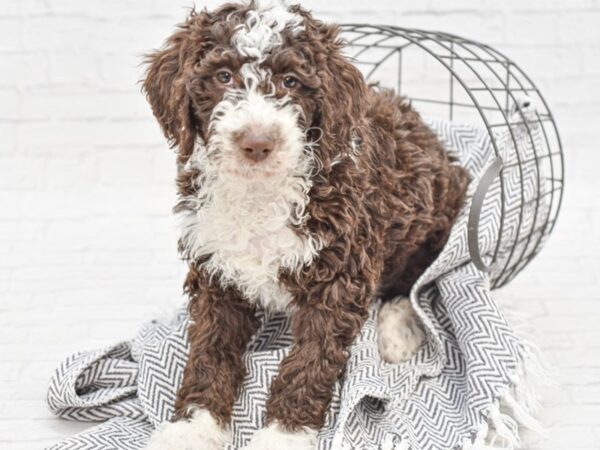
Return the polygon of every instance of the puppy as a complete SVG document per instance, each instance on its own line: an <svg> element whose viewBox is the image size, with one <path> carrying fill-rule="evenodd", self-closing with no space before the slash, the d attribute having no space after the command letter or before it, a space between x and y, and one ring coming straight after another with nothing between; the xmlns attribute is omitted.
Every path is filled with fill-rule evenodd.
<svg viewBox="0 0 600 450"><path fill-rule="evenodd" d="M224 447L236 393L245 373L242 356L257 327L256 309L285 310L290 314L295 342L271 386L266 412L266 428L256 432L247 449L314 449L318 430L323 424L332 396L332 387L344 370L349 348L368 315L368 305L374 297L387 301L379 314L382 358L392 363L406 359L418 348L423 337L408 303L400 300L443 247L462 202L468 181L465 172L454 163L409 103L388 90L369 87L358 70L343 55L338 26L321 23L300 7L255 0L248 4L227 4L212 12L193 12L161 49L150 55L143 88L166 138L177 150L179 199L175 209L181 223L180 252L190 265L185 285L191 318L189 359L177 397L175 421L156 430L149 448L215 450Z"/></svg>

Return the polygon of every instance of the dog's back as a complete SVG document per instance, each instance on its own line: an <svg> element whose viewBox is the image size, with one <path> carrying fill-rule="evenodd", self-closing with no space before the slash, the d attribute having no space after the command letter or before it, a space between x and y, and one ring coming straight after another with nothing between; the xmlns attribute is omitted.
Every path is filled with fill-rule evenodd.
<svg viewBox="0 0 600 450"><path fill-rule="evenodd" d="M409 101L396 95L392 91L372 88L370 92L370 102L368 114L373 130L373 137L377 142L372 151L377 152L375 159L381 168L373 172L373 185L380 186L379 197L391 215L385 239L386 256L384 269L377 292L384 300L408 294L415 281L435 259L447 241L452 225L462 206L469 179L466 171L449 156L436 136L425 124L418 113L413 108Z"/></svg>

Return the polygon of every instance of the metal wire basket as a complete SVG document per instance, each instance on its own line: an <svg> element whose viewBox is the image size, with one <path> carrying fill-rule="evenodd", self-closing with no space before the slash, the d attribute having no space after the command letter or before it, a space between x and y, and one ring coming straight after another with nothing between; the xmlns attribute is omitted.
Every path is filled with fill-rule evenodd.
<svg viewBox="0 0 600 450"><path fill-rule="evenodd" d="M342 26L343 36L348 45L346 51L368 79L393 88L400 94L410 99L424 117L477 125L487 133L494 158L480 178L471 201L468 226L468 242L471 261L482 270L490 272L493 287L500 287L515 277L539 251L554 227L562 201L564 182L564 165L561 141L553 116L538 88L519 66L498 51L486 45L450 34L386 26L347 24ZM480 244L487 237L480 236L480 218L486 203L492 195L495 185L502 209L492 251L481 255ZM511 226L513 233L505 232Z"/></svg>

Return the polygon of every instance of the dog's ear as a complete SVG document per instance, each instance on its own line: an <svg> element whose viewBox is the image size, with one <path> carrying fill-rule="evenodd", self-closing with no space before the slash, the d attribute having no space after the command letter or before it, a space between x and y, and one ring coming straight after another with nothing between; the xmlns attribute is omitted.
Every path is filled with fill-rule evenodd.
<svg viewBox="0 0 600 450"><path fill-rule="evenodd" d="M335 25L331 25L317 22L317 29L319 33L323 50L321 66L319 75L322 81L322 95L319 122L318 126L323 129L323 141L329 139L332 145L336 146L335 152L347 150L353 139L357 138L356 134L364 117L366 106L367 85L361 73L342 53L344 43L339 37L339 28Z"/></svg>
<svg viewBox="0 0 600 450"><path fill-rule="evenodd" d="M196 32L206 15L205 11L199 13L193 12L190 16L168 40L163 48L146 56L147 69L143 85L143 89L150 104L153 112L171 146L178 147L179 159L184 161L192 153L196 131L196 126L187 87L194 65L199 57L197 48L192 48L192 31Z"/></svg>

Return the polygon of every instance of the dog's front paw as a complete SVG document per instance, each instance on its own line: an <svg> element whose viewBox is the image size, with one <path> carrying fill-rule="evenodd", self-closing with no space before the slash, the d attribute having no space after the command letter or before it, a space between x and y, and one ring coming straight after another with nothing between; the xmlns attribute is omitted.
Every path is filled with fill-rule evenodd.
<svg viewBox="0 0 600 450"><path fill-rule="evenodd" d="M317 430L307 428L303 430L295 432L289 432L280 427L277 422L272 422L271 424L255 433L250 442L243 450L315 450L316 444Z"/></svg>
<svg viewBox="0 0 600 450"><path fill-rule="evenodd" d="M390 363L400 363L408 360L414 355L425 340L425 334L411 305L408 298L399 297L382 305L379 312L377 329L379 350L381 355L384 360Z"/></svg>
<svg viewBox="0 0 600 450"><path fill-rule="evenodd" d="M145 450L221 450L229 438L229 433L221 427L207 410L203 409L194 409L189 419L184 419L173 422L168 422L161 425L152 435Z"/></svg>

